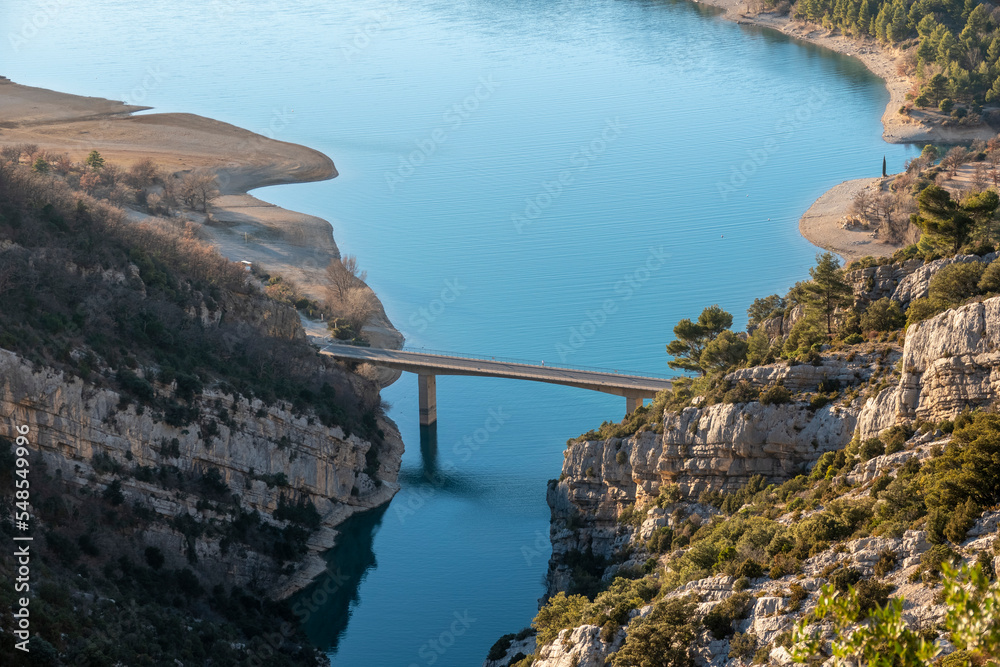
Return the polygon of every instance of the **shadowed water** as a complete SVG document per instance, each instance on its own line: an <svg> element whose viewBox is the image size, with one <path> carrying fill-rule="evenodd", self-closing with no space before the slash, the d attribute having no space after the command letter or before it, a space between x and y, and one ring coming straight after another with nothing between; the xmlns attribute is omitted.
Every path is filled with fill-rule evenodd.
<svg viewBox="0 0 1000 667"><path fill-rule="evenodd" d="M330 219L341 251L358 255L390 316L412 346L655 373L667 372L664 348L674 324L715 302L734 313L738 326L751 299L784 290L805 276L816 250L798 235L797 219L818 195L843 179L879 175L883 154L894 171L915 150L882 143L879 119L889 96L859 62L775 34L722 21L713 11L695 4L633 0L492 0L389 2L124 2L52 3L51 16L33 2L12 1L0 9L3 24L17 38L0 41L1 73L23 83L207 115L331 154L342 175L331 182L264 189L257 194L270 201ZM419 447L416 380L406 376L383 393L408 445L400 478L403 490L386 510L353 519L330 559L346 575L306 624L314 640L329 648L335 665L478 665L497 636L527 626L535 612L548 556L547 479L559 477L565 440L624 413L624 399L565 387L486 378L438 378L439 423L436 447ZM491 412L503 416L499 429L486 430ZM29 39L24 26L34 18L40 25Z"/></svg>

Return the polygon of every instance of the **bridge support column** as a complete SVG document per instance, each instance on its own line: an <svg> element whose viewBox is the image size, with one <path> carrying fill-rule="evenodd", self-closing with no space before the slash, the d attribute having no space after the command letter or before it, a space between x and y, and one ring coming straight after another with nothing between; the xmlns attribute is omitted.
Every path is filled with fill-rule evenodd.
<svg viewBox="0 0 1000 667"><path fill-rule="evenodd" d="M626 400L626 414L630 414L634 412L637 408L643 405L644 398L641 396L628 397L627 395Z"/></svg>
<svg viewBox="0 0 1000 667"><path fill-rule="evenodd" d="M421 426L427 426L436 425L437 420L436 401L436 375L430 375L418 374L419 412L419 422Z"/></svg>

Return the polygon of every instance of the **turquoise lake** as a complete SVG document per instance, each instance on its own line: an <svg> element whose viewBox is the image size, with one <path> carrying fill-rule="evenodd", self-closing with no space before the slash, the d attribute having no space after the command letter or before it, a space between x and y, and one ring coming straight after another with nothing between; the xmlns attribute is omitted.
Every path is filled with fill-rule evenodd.
<svg viewBox="0 0 1000 667"><path fill-rule="evenodd" d="M751 299L784 290L804 277L818 250L798 235L797 219L821 193L844 179L879 175L883 154L894 171L918 149L884 144L879 120L889 95L860 62L769 32L720 20L714 10L685 2L634 0L523 0L299 2L25 2L14 0L1 9L0 73L20 83L204 115L326 152L341 172L330 182L269 188L254 193L268 201L328 219L342 252L357 254L388 314L413 347L659 374L669 373L664 347L676 322L718 302L743 326ZM548 556L547 479L559 477L566 439L624 415L625 399L570 388L505 380L439 377L437 449L419 447L416 378L406 375L383 392L407 445L399 494L388 508L352 521L334 555L337 593L309 617L308 630L338 666L479 665L498 636L527 626L536 612ZM503 424L484 438L490 417Z"/></svg>

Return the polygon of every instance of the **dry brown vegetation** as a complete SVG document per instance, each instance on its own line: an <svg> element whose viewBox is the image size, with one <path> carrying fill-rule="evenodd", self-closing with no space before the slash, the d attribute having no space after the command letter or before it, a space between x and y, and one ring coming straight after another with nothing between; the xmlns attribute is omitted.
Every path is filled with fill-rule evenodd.
<svg viewBox="0 0 1000 667"><path fill-rule="evenodd" d="M340 259L331 261L326 272L329 283L327 291L326 305L332 316L330 324L336 335L341 338L358 337L364 328L378 312L379 305L373 293L364 283L368 273L360 269L356 256L347 255Z"/></svg>
<svg viewBox="0 0 1000 667"><path fill-rule="evenodd" d="M377 440L376 418L379 405L377 386L350 373L333 361L319 357L303 338L294 309L269 299L241 266L229 261L197 236L198 225L178 219L131 222L120 208L75 189L70 178L39 171L19 162L0 160L0 289L5 305L0 317L0 346L20 353L33 360L118 389L154 409L158 417L179 421L199 418L190 408L190 396L179 396L170 387L179 374L193 378L191 386L215 385L269 402L281 400L304 412L310 411L327 424L340 424ZM198 313L221 313L212 326L205 326ZM123 373L143 382L122 381Z"/></svg>

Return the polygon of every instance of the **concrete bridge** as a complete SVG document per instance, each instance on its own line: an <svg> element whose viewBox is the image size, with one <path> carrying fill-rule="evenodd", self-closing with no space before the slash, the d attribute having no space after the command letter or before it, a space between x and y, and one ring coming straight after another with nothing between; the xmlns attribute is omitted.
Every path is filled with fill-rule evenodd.
<svg viewBox="0 0 1000 667"><path fill-rule="evenodd" d="M672 386L671 379L622 374L616 371L565 368L510 361L443 354L360 347L343 344L331 344L321 349L321 353L340 359L369 363L418 375L420 426L430 426L436 424L436 375L483 376L525 380L577 387L625 397L627 413L630 413L643 404L644 398L653 398L659 392Z"/></svg>

